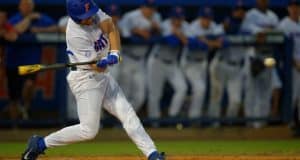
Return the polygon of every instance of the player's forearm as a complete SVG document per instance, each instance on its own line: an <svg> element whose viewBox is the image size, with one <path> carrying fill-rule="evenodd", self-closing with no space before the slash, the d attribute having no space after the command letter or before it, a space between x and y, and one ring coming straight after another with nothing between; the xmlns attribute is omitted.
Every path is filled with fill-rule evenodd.
<svg viewBox="0 0 300 160"><path fill-rule="evenodd" d="M118 30L113 23L113 28L112 30L108 35L110 43L110 49L112 50L116 50L120 51L121 49L120 35Z"/></svg>
<svg viewBox="0 0 300 160"><path fill-rule="evenodd" d="M29 27L31 23L31 19L27 17L25 18L14 26L15 30L19 33L24 33Z"/></svg>
<svg viewBox="0 0 300 160"><path fill-rule="evenodd" d="M32 28L32 32L37 33L45 33L54 32L58 32L59 30L59 28L55 25L51 25L53 26L45 27L36 27Z"/></svg>

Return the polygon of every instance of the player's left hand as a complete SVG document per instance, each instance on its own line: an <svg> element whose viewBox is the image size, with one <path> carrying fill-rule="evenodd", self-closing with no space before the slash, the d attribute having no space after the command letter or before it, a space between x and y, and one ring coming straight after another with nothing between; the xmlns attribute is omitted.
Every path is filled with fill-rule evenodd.
<svg viewBox="0 0 300 160"><path fill-rule="evenodd" d="M113 50L109 52L107 57L107 61L108 65L113 65L118 64L121 60L120 54L119 51L115 50Z"/></svg>

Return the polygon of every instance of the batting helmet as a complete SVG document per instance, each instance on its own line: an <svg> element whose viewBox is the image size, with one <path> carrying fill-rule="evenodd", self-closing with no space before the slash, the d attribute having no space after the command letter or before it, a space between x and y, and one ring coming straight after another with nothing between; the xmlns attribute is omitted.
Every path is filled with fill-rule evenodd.
<svg viewBox="0 0 300 160"><path fill-rule="evenodd" d="M98 7L93 0L67 0L67 10L68 14L74 21L78 23L82 20L86 19L94 15L98 12L99 8Z"/></svg>

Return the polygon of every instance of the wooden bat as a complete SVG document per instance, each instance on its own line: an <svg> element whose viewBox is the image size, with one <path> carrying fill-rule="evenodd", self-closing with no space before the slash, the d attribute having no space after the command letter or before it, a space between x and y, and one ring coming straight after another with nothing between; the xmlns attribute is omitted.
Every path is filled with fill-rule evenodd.
<svg viewBox="0 0 300 160"><path fill-rule="evenodd" d="M84 62L72 63L59 63L47 65L40 64L28 65L19 66L18 69L19 76L20 75L24 75L31 74L48 70L52 70L65 68L78 66L81 65L95 64L97 61L95 60L93 61Z"/></svg>

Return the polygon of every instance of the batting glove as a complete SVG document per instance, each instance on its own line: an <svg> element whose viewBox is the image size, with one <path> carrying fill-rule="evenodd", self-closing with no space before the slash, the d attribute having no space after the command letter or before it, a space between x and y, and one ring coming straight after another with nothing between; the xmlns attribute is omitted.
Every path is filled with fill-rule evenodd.
<svg viewBox="0 0 300 160"><path fill-rule="evenodd" d="M120 52L116 50L113 50L109 52L107 58L108 65L113 65L117 64L121 61Z"/></svg>
<svg viewBox="0 0 300 160"><path fill-rule="evenodd" d="M108 61L106 57L105 57L101 58L101 59L97 61L96 65L98 66L96 67L102 68L106 68L108 64Z"/></svg>

